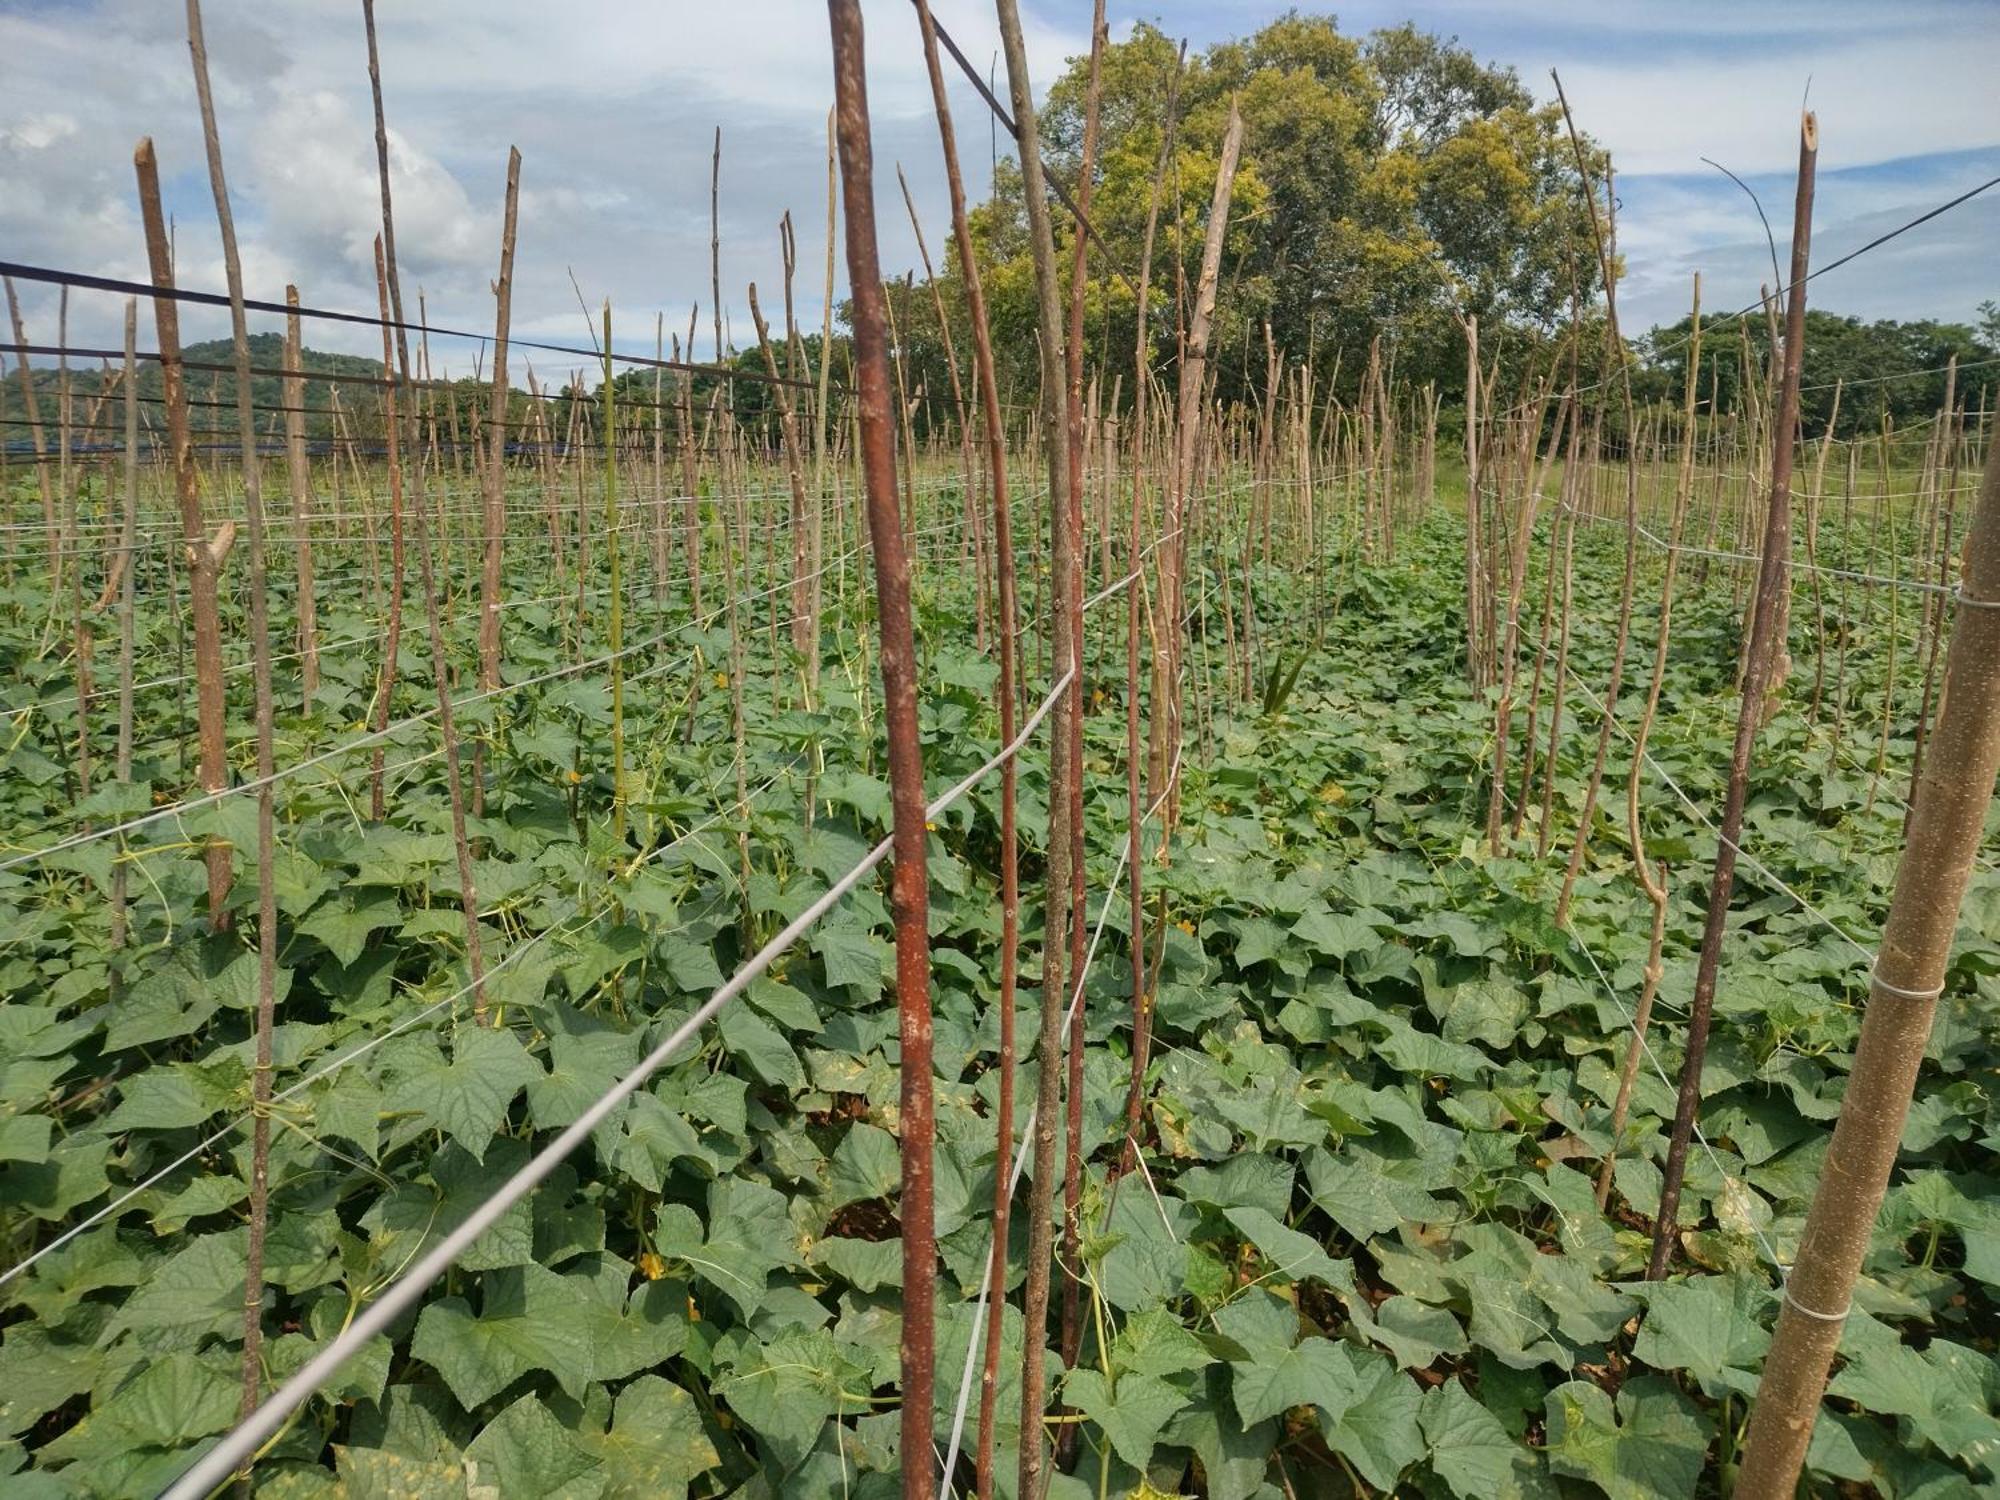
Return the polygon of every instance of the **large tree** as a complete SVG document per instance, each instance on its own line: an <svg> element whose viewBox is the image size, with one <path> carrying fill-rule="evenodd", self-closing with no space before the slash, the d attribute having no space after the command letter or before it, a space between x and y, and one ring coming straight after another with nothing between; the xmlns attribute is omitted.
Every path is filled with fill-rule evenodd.
<svg viewBox="0 0 2000 1500"><path fill-rule="evenodd" d="M1179 84L1179 126L1164 188L1153 278L1160 357L1172 354L1175 296L1192 280L1230 99L1238 99L1246 127L1213 344L1220 392L1227 399L1260 391L1264 372L1263 323L1293 360L1311 354L1324 377L1340 361L1340 386L1350 390L1378 331L1402 374L1454 387L1463 381L1461 316L1475 314L1496 336L1482 347L1522 350L1566 318L1573 287L1587 300L1597 281L1589 228L1558 110L1538 103L1510 70L1483 64L1461 46L1406 26L1358 39L1341 34L1331 17L1291 12L1247 38L1217 44L1188 59ZM1103 141L1092 218L1111 253L1094 258L1090 300L1093 355L1116 367L1130 347L1139 256L1178 48L1160 29L1142 23L1103 56ZM1032 349L1030 289L1019 173L1003 162L992 199L974 218L972 230L991 269L988 294L1001 346ZM1077 172L1086 79L1081 59L1052 85L1043 124L1049 162L1066 182ZM1011 372L1022 391L1032 392L1031 369ZM1520 331L1512 341L1496 337L1502 324Z"/></svg>

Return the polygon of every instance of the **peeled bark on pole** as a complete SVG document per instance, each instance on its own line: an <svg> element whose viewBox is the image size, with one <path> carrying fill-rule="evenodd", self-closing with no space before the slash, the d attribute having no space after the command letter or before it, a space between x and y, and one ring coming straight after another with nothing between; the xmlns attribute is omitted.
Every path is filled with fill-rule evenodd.
<svg viewBox="0 0 2000 1500"><path fill-rule="evenodd" d="M382 217L382 235L389 287L390 316L393 321L398 372L407 387L410 377L410 366L399 284L393 221L389 147L381 83L373 0L362 0L368 71L371 93ZM413 410L405 415L412 419L411 433L415 432Z"/></svg>
<svg viewBox="0 0 2000 1500"><path fill-rule="evenodd" d="M1965 549L1960 612L1951 635L1940 711L1914 805L1847 1089L1798 1250L1752 1414L1735 1495L1750 1500L1793 1494L1856 1280L1893 1167L1950 956L1952 938L2000 767L2000 487L2000 431L1988 449L1978 507Z"/></svg>
<svg viewBox="0 0 2000 1500"><path fill-rule="evenodd" d="M1463 321L1467 344L1467 374L1465 400L1465 459L1467 472L1465 510L1466 663L1469 683L1476 690L1483 688L1480 625L1480 593L1479 474L1478 409L1479 401L1478 326L1476 316L1468 315Z"/></svg>
<svg viewBox="0 0 2000 1500"><path fill-rule="evenodd" d="M225 521L212 538L206 535L199 489L199 476L191 442L184 368L181 361L177 302L169 294L153 298L170 451L188 569L197 702L198 778L205 794L217 794L228 787L223 671L218 596L219 575L235 539L234 521ZM172 251L161 202L157 163L151 138L141 139L133 157L153 286L170 294L174 286ZM212 838L205 849L210 928L219 931L231 926L227 903L232 878L230 845Z"/></svg>
<svg viewBox="0 0 2000 1500"><path fill-rule="evenodd" d="M117 570L117 614L119 637L119 678L115 775L121 786L130 784L133 760L134 679L134 608L136 569L129 565L137 539L139 408L136 373L137 299L126 299L122 393L124 425L123 477L119 556L127 565ZM127 889L129 864L121 857L113 867L110 945L114 954L109 974L111 998L115 1004L124 993L125 963L123 953L128 937ZM119 843L121 856L127 848L122 834Z"/></svg>
<svg viewBox="0 0 2000 1500"><path fill-rule="evenodd" d="M1126 712L1129 914L1128 941L1132 988L1131 1068L1124 1113L1126 1140L1121 1157L1121 1173L1136 1163L1143 1090L1151 1043L1151 1004L1146 985L1145 914L1143 898L1139 660L1140 608L1145 579L1135 576L1127 592ZM1146 339L1152 262L1163 185L1174 142L1182 64L1178 59L1168 84L1161 147L1151 184L1135 302L1132 490L1128 526L1128 567L1136 575L1141 567L1140 535L1144 508L1145 457L1149 420L1148 397L1153 381Z"/></svg>
<svg viewBox="0 0 2000 1500"><path fill-rule="evenodd" d="M837 132L845 217L860 444L875 573L893 814L891 904L895 922L900 1047L901 1225L903 1260L900 1457L904 1500L928 1500L932 1492L933 1325L936 1269L933 1199L932 1021L929 1003L925 799L917 707L909 557L897 514L894 417L890 403L884 300L876 238L862 20L858 0L829 0L835 83Z"/></svg>
<svg viewBox="0 0 2000 1500"><path fill-rule="evenodd" d="M1805 307L1817 142L1816 116L1807 111L1802 118L1779 411L1772 437L1772 482L1741 703L1688 1025L1687 1040L1647 1276L1654 1281L1664 1276L1676 1238L1676 1218L1688 1147L1700 1098L1700 1085L1747 798L1749 763L1776 654L1769 639L1778 622L1778 595L1787 571L1790 543L1791 484L1805 334Z"/></svg>

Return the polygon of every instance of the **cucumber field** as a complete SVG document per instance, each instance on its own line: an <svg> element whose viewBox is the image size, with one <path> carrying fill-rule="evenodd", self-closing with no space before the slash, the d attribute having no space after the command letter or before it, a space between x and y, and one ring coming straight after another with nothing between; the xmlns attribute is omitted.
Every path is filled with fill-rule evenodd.
<svg viewBox="0 0 2000 1500"><path fill-rule="evenodd" d="M1842 101L1804 112L1754 302L1688 277L1678 322L1641 329L1615 160L1572 95L1409 26L1362 36L1298 11L1202 49L1096 10L1058 77L1009 0L955 42L967 6L869 4L800 12L831 48L800 200L744 250L727 203L768 169L724 117L679 203L698 283L604 296L528 151L476 134L480 302L418 285L439 220L396 122L421 65L388 1L342 6L343 68L374 111L351 300L290 285L236 172L265 173L227 4L155 17L187 116L104 167L131 218L123 260L44 265L0 201L8 316L0 410L0 1498L243 1495L300 1500L908 1497L1529 1500L2000 1496L2000 326L1837 318L1844 278L1934 232L1984 187L1821 249ZM906 178L900 72L870 112L891 49L920 84L929 177Z"/></svg>

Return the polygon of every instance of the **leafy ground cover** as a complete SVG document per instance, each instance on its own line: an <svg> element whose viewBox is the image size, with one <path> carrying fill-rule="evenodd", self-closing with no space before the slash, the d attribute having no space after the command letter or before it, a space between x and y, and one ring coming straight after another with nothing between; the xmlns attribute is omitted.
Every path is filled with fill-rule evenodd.
<svg viewBox="0 0 2000 1500"><path fill-rule="evenodd" d="M1814 912L1753 871L1738 888L1676 1281L1640 1282L1671 1092L1644 1069L1604 1212L1592 1194L1647 937L1621 834L1606 821L1567 933L1549 917L1596 721L1586 709L1565 743L1552 854L1487 858L1481 839L1492 711L1462 685L1462 534L1440 516L1387 563L1344 573L1338 609L1315 645L1307 574L1256 577L1267 642L1305 657L1275 712L1223 695L1219 617L1195 621L1216 684L1187 751L1184 822L1146 877L1167 904L1141 1176L1106 1180L1121 1135L1129 1006L1117 901L1088 992L1085 1350L1059 1392L1083 1438L1065 1494L1675 1497L1725 1488L1777 1299L1843 1085L1865 989L1865 946L1885 910L1902 810L1865 771L1883 680L1881 611L1851 620L1852 701L1839 748L1793 693L1761 741L1747 847ZM284 929L266 1330L273 1379L297 1365L881 835L888 815L860 595L829 631L821 693L808 707L778 631L746 628L749 815L734 817L726 632L663 613L657 675L627 689L635 839L612 840L602 674L531 686L463 717L497 739L477 878L497 1029L470 1024L442 774L423 731L391 744L392 818L370 824L358 758L286 785L279 890ZM270 1496L858 1496L896 1491L896 1033L883 899L861 889L665 1071L270 1445L255 1481ZM245 1133L210 1136L246 1109L254 953L198 922L207 818L251 848L240 798L135 833L129 860L138 959L114 994L105 898L116 848L103 840L0 874L0 1202L9 1264L185 1154L169 1174L0 1289L0 1489L27 1497L150 1494L236 1416L244 1259ZM1810 1463L1817 1491L1933 1497L1994 1492L2000 1456L2000 1199L1995 1176L2000 886L1989 863L1976 876L1938 1029ZM997 784L984 784L932 831L942 1448L974 1324L994 1169ZM1655 758L1700 810L1718 801L1732 718L1736 614L1724 574L1684 598ZM996 742L992 663L973 649L963 569L921 573L926 771L938 787L980 764ZM1713 837L1655 776L1646 792L1648 848L1675 868L1657 1053L1671 1076ZM68 812L60 711L21 718L4 772L13 840ZM1124 837L1123 714L1108 681L1088 746L1094 913ZM320 702L282 723L281 764L351 735L373 680L367 656L329 659ZM589 654L602 623L557 599L513 612L509 674L522 678ZM1573 665L1596 690L1616 601L1617 543L1581 537ZM127 817L178 778L170 708L157 708L133 788L104 790L80 816ZM66 691L32 652L46 597L12 586L11 704ZM1008 1307L997 1474L1008 1493L1021 1327ZM1022 829L1043 827L1041 766L1024 767ZM1793 654L1813 651L1811 611L1799 608Z"/></svg>

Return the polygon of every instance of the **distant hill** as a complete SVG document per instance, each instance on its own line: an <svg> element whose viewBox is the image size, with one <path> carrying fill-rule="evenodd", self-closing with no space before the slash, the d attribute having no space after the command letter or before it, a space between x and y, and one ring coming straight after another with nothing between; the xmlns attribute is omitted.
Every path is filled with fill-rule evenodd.
<svg viewBox="0 0 2000 1500"><path fill-rule="evenodd" d="M216 338L184 346L191 421L198 441L235 436L235 385L232 341ZM301 354L307 434L317 439L331 435L334 383L310 378L318 374L378 381L384 372L380 361L305 348ZM106 383L104 362L70 363L74 439L79 447L116 442L125 421L120 404L113 400L92 411ZM250 390L261 432L282 431L283 377L277 373L253 373ZM47 445L54 447L62 376L53 364L38 363L31 368ZM31 446L31 432L21 405L18 371L9 368L1 401L5 406L4 440L10 451L23 451ZM357 430L373 431L381 396L377 386L341 384L339 403ZM164 426L162 367L155 361L139 362L137 387L145 405L141 422L154 429ZM267 331L249 336L250 365L256 372L278 372L283 366L283 337Z"/></svg>

